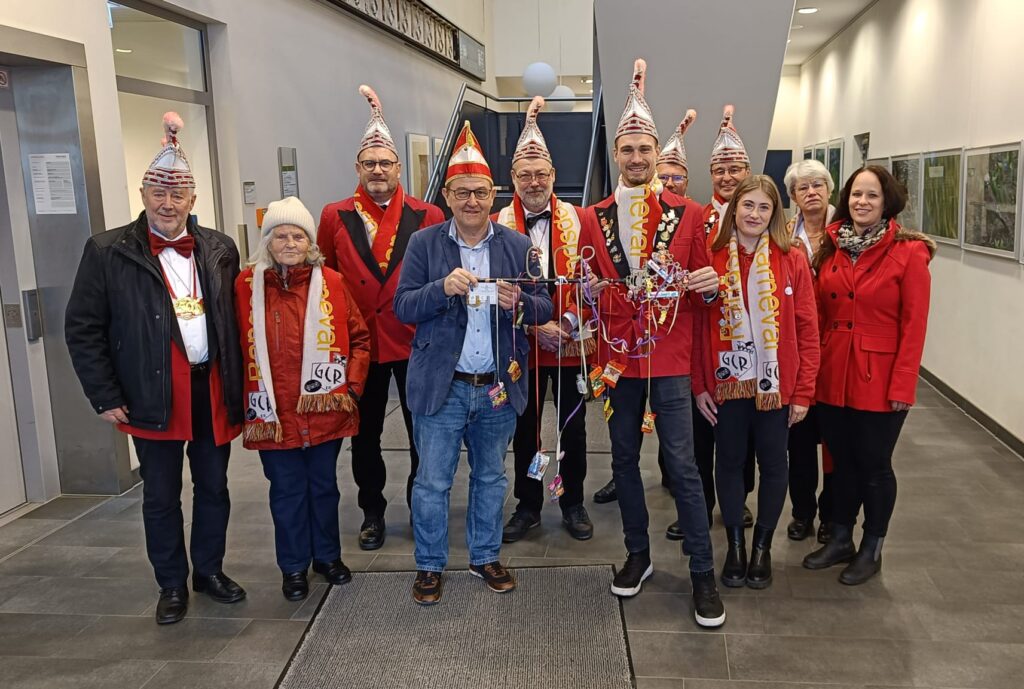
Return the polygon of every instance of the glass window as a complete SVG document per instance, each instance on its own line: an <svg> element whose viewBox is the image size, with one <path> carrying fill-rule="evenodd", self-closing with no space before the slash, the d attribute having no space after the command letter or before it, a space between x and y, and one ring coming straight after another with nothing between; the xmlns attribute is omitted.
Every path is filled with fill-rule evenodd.
<svg viewBox="0 0 1024 689"><path fill-rule="evenodd" d="M160 17L108 1L115 69L116 76L132 78L199 91L206 89L203 61L203 40L201 31Z"/></svg>

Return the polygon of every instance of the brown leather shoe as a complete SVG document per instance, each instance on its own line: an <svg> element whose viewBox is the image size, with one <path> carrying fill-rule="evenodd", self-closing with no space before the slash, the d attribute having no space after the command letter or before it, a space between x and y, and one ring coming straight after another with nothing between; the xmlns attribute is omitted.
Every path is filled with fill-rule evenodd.
<svg viewBox="0 0 1024 689"><path fill-rule="evenodd" d="M469 569L471 573L483 579L491 590L497 593L503 593L511 591L517 586L514 578L510 571L505 568L498 560L484 565L470 565Z"/></svg>
<svg viewBox="0 0 1024 689"><path fill-rule="evenodd" d="M413 588L413 597L416 603L423 605L433 605L439 602L442 592L442 584L441 573L437 572L418 570Z"/></svg>

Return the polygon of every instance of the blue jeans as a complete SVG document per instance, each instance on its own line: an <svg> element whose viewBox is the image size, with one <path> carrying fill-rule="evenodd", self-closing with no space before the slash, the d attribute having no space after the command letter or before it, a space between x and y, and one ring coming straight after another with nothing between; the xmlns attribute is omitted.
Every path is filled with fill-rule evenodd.
<svg viewBox="0 0 1024 689"><path fill-rule="evenodd" d="M703 487L694 456L690 384L689 376L653 377L650 382L650 407L656 415L655 425L679 519L679 524L684 534L683 552L690 557L690 571L700 573L714 570L714 564ZM648 382L645 378L620 378L616 386L609 391L613 413L608 422L612 451L612 466L622 521L627 552L634 553L649 549L649 518L639 466L642 437L641 424L646 407Z"/></svg>
<svg viewBox="0 0 1024 689"><path fill-rule="evenodd" d="M338 439L310 447L281 450L264 450L259 452L265 475L270 482L270 506L275 528L275 543L278 566L284 574L307 570L311 561L330 562L340 558L340 541L338 508L340 499L336 476L337 460L342 441Z"/></svg>
<svg viewBox="0 0 1024 689"><path fill-rule="evenodd" d="M446 567L448 556L448 522L450 491L457 468L462 444L466 445L470 469L466 535L471 565L482 565L499 559L502 532L502 508L508 482L504 471L504 459L516 425L516 413L509 402L499 409L493 409L488 396L488 386L476 386L455 379L442 406L434 415L413 414L414 437L420 460L412 492L412 506L417 570L441 572Z"/></svg>

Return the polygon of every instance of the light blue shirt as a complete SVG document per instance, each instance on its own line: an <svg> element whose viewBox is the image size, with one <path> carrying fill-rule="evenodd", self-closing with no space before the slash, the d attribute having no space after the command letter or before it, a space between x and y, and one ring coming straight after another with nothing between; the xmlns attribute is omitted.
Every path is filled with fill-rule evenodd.
<svg viewBox="0 0 1024 689"><path fill-rule="evenodd" d="M486 303L476 307L467 305L468 320L461 354L455 370L466 373L486 373L495 371L495 365L491 330L493 326L492 315L496 306L490 303ZM494 235L493 225L489 223L487 236L476 245L471 247L458 237L454 219L451 224L449 235L458 245L461 257L462 267L479 278L490 278L490 242Z"/></svg>

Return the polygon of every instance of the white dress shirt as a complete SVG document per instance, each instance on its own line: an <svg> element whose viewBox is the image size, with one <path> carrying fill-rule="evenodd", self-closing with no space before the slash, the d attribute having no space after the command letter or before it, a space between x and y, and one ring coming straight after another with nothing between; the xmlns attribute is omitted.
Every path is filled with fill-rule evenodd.
<svg viewBox="0 0 1024 689"><path fill-rule="evenodd" d="M194 254L188 258L182 256L175 250L169 247L162 250L158 256L166 279L171 288L170 298L172 302L177 298L190 295L201 299L203 295L200 281L194 267ZM209 356L205 311L202 315L189 319L177 318L178 324L189 362L193 365L206 362ZM195 273L195 277L193 293L193 277Z"/></svg>

